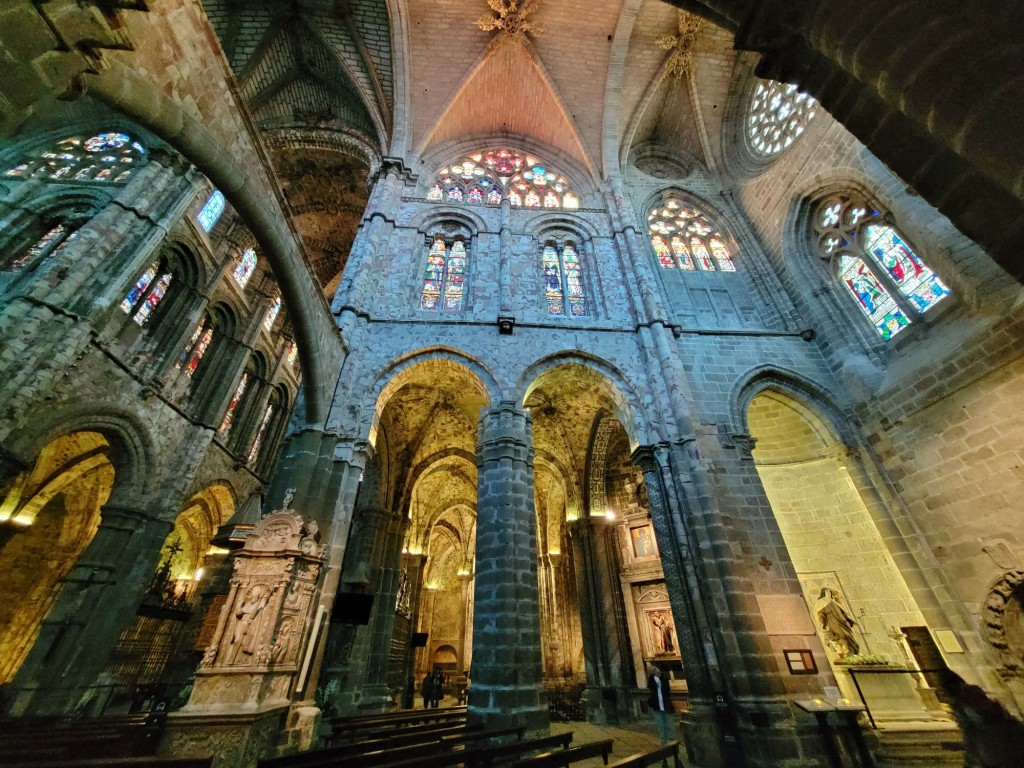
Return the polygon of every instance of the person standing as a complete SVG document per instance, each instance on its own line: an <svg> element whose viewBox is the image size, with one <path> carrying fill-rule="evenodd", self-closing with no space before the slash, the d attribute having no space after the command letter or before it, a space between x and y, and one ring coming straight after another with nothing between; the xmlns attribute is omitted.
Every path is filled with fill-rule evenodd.
<svg viewBox="0 0 1024 768"><path fill-rule="evenodd" d="M443 677L439 669L436 669L431 680L431 708L438 708L441 698L443 697L444 687Z"/></svg>
<svg viewBox="0 0 1024 768"><path fill-rule="evenodd" d="M671 701L668 681L662 675L660 668L652 664L648 681L649 696L648 704L651 709L661 745L676 740L674 718L675 714Z"/></svg>
<svg viewBox="0 0 1024 768"><path fill-rule="evenodd" d="M423 700L423 708L427 709L431 706L432 692L432 677L428 672L424 677L421 684L421 693Z"/></svg>

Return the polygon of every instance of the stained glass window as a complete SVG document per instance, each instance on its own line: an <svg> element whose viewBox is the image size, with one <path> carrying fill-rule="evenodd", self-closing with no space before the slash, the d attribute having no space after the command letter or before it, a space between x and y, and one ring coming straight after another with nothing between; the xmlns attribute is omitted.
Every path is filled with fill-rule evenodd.
<svg viewBox="0 0 1024 768"><path fill-rule="evenodd" d="M686 271L715 271L732 272L737 271L725 235L718 231L703 212L671 196L667 197L648 214L648 230L652 246L661 266L665 268L678 267Z"/></svg>
<svg viewBox="0 0 1024 768"><path fill-rule="evenodd" d="M274 411L274 406L271 402L267 407L262 420L251 447L248 456L248 462L250 465L255 463L260 453L262 442Z"/></svg>
<svg viewBox="0 0 1024 768"><path fill-rule="evenodd" d="M249 248L242 253L240 259L233 272L233 278L240 288L244 289L249 280L254 272L257 262L257 257L254 249Z"/></svg>
<svg viewBox="0 0 1024 768"><path fill-rule="evenodd" d="M844 254L839 259L840 280L844 283L863 311L871 321L884 340L888 340L902 329L908 325L909 321L888 292L879 282L863 260Z"/></svg>
<svg viewBox="0 0 1024 768"><path fill-rule="evenodd" d="M20 256L13 261L6 269L13 271L21 270L46 256L58 253L79 234L77 230L71 230L67 224L60 223L50 229Z"/></svg>
<svg viewBox="0 0 1024 768"><path fill-rule="evenodd" d="M296 365L298 357L298 350L295 342L291 342L289 346L286 359L289 366L294 369Z"/></svg>
<svg viewBox="0 0 1024 768"><path fill-rule="evenodd" d="M552 243L545 245L542 252L542 262L545 286L545 296L549 315L560 316L583 317L588 315L586 295L578 252L574 244L567 242L560 246Z"/></svg>
<svg viewBox="0 0 1024 768"><path fill-rule="evenodd" d="M38 177L54 180L74 182L96 182L108 185L118 185L126 183L134 171L146 162L146 150L140 143L127 134L116 132L104 132L90 137L78 136L69 137L60 141L26 161L22 161L4 171L2 175L9 178L21 178Z"/></svg>
<svg viewBox="0 0 1024 768"><path fill-rule="evenodd" d="M427 201L440 202L443 198L450 202L464 202L474 205L499 205L506 196L514 207L557 209L575 209L579 207L579 198L571 189L566 177L548 168L536 158L507 148L497 148L475 153L459 162L443 168L438 172L437 182L427 193Z"/></svg>
<svg viewBox="0 0 1024 768"><path fill-rule="evenodd" d="M896 228L885 222L877 207L860 194L827 199L819 207L812 221L812 228L817 244L819 255L835 264L839 278L871 321L882 339L887 341L952 292L918 256Z"/></svg>
<svg viewBox="0 0 1024 768"><path fill-rule="evenodd" d="M151 264L136 282L119 305L122 311L132 316L133 320L140 326L144 326L165 296L172 279L172 274L157 260Z"/></svg>
<svg viewBox="0 0 1024 768"><path fill-rule="evenodd" d="M226 436L230 430L235 412L245 392L248 382L248 372L242 374L242 376L229 404L227 411L219 428L218 433L222 438Z"/></svg>
<svg viewBox="0 0 1024 768"><path fill-rule="evenodd" d="M420 309L430 311L458 311L462 309L464 300L467 253L464 241L456 240L449 246L443 237L437 235L432 242L427 259L426 273L420 299Z"/></svg>
<svg viewBox="0 0 1024 768"><path fill-rule="evenodd" d="M865 248L884 268L895 283L900 292L912 302L917 311L923 313L951 292L928 267L923 264L892 227L884 224L870 224L864 229Z"/></svg>
<svg viewBox="0 0 1024 768"><path fill-rule="evenodd" d="M746 134L751 149L756 156L767 159L775 156L787 148L805 131L808 124L816 115L818 108L817 102L811 97L799 91L796 85L779 83L774 81L759 81L753 91L747 112Z"/></svg>
<svg viewBox="0 0 1024 768"><path fill-rule="evenodd" d="M277 295L274 302L267 311L263 324L266 331L270 332L281 309L282 303L281 295Z"/></svg>
<svg viewBox="0 0 1024 768"><path fill-rule="evenodd" d="M209 197L197 216L200 225L205 232L209 233L213 228L225 209L226 203L224 196L219 190L215 190Z"/></svg>
<svg viewBox="0 0 1024 768"><path fill-rule="evenodd" d="M214 330L208 318L205 319L197 326L190 340L179 357L176 367L190 377L195 373L213 338Z"/></svg>

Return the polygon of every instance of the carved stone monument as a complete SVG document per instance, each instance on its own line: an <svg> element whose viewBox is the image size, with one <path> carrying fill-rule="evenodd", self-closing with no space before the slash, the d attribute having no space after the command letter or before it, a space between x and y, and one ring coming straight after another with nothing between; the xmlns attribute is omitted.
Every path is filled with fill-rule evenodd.
<svg viewBox="0 0 1024 768"><path fill-rule="evenodd" d="M170 716L162 751L179 755L214 755L216 767L254 764L256 758L272 752L293 700L304 649L312 630L315 590L323 561L317 525L287 506L291 499L286 495L285 508L264 516L235 556L231 586L210 645L206 650L187 706Z"/></svg>

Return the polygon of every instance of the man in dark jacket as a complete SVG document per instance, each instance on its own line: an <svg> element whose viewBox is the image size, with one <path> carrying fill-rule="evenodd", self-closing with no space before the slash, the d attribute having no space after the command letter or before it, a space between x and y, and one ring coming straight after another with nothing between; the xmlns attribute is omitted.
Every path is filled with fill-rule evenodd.
<svg viewBox="0 0 1024 768"><path fill-rule="evenodd" d="M659 738L661 744L665 744L676 739L674 719L675 715L671 700L668 680L662 676L660 668L652 664L648 683L649 695L648 704L652 711Z"/></svg>

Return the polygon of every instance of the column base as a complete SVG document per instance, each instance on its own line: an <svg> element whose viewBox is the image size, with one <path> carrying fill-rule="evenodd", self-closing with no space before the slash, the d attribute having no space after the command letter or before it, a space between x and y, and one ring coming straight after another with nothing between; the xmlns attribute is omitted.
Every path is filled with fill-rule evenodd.
<svg viewBox="0 0 1024 768"><path fill-rule="evenodd" d="M544 736L550 734L550 718L546 703L538 689L523 689L512 691L506 689L488 690L475 683L469 688L468 699L467 724L473 727L498 728L521 725L525 728L524 738ZM519 699L518 703L512 699Z"/></svg>
<svg viewBox="0 0 1024 768"><path fill-rule="evenodd" d="M183 711L170 713L158 751L159 757L213 757L212 768L246 768L255 764L258 759L278 754L278 738L285 729L290 707L284 706L265 710L240 713L206 714L192 714Z"/></svg>

